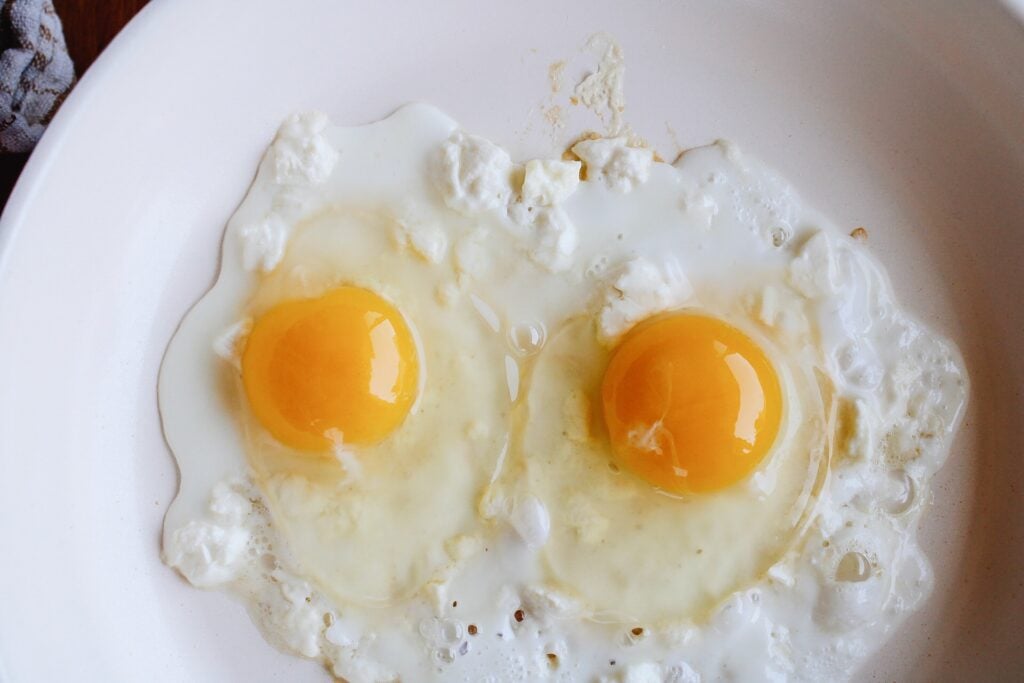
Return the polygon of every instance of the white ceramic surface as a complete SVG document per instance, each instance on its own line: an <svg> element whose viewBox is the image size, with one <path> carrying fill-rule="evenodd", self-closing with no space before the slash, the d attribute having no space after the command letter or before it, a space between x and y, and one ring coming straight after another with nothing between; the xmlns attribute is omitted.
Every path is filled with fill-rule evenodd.
<svg viewBox="0 0 1024 683"><path fill-rule="evenodd" d="M725 135L779 169L817 206L844 223L866 226L902 297L926 320L962 345L975 391L964 430L939 481L925 537L939 579L934 597L862 674L865 680L1014 680L1024 671L1024 460L1024 306L1024 30L998 2L943 0L851 3L677 2L480 3L468 0L434 3L247 0L156 0L119 36L70 97L28 165L0 225L0 681L249 681L325 679L318 666L282 655L265 645L241 608L221 595L193 590L159 562L159 529L178 476L160 432L154 387L161 355L177 321L213 280L223 224L239 201L278 122L294 109L318 107L342 123L369 122L409 100L427 100L516 153L549 152L576 130L552 134L539 111L548 96L547 64L574 55L589 34L608 30L622 43L627 58L627 120L667 155L683 147Z"/></svg>

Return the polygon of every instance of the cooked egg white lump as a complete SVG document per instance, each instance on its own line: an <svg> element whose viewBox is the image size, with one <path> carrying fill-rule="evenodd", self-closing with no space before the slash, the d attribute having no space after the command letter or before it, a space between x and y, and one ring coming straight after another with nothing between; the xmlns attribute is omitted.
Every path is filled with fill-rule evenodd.
<svg viewBox="0 0 1024 683"><path fill-rule="evenodd" d="M586 140L572 147L571 159L515 161L497 145L465 132L434 108L415 104L367 127L337 128L319 114L297 115L283 124L245 200L227 226L219 281L190 312L168 348L160 379L160 406L167 438L181 469L181 489L164 523L164 559L197 587L224 589L244 601L269 642L286 651L321 661L332 675L350 681L437 680L846 680L930 591L930 570L913 537L932 474L942 465L967 398L967 380L957 349L903 313L868 248L802 205L788 185L725 142L689 151L671 166L624 138Z"/></svg>

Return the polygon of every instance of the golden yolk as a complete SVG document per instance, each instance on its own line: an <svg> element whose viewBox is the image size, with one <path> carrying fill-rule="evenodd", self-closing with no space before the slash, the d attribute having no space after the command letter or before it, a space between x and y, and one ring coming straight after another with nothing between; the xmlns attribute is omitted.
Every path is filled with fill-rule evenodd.
<svg viewBox="0 0 1024 683"><path fill-rule="evenodd" d="M321 451L329 448L333 440L324 434L336 429L345 443L372 443L385 437L403 421L415 398L419 372L415 341L398 309L371 291L345 285L315 299L286 301L270 309L255 321L242 357L242 378L249 404L258 421L280 442L300 450Z"/></svg>
<svg viewBox="0 0 1024 683"><path fill-rule="evenodd" d="M779 428L782 406L779 380L763 350L745 334L721 320L694 314L674 314L651 320L628 333L615 350L602 382L603 412L617 462L655 486L674 493L709 491L724 488L742 479L757 467L773 444Z"/></svg>

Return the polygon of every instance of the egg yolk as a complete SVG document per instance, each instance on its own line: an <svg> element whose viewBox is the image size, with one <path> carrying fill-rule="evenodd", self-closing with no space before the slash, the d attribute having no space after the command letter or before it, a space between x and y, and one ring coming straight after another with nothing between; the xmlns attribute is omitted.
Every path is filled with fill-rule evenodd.
<svg viewBox="0 0 1024 683"><path fill-rule="evenodd" d="M242 356L242 378L248 400L255 417L277 440L298 450L325 451L339 436L345 443L364 444L378 441L394 430L406 416L416 396L419 369L415 341L399 310L372 291L345 285L314 299L294 300L280 303L255 320Z"/></svg>
<svg viewBox="0 0 1024 683"><path fill-rule="evenodd" d="M720 320L702 315L683 313L656 318L633 329L616 347L602 382L603 413L617 462L654 486L673 493L702 492L725 488L744 478L759 465L770 449L779 429L782 405L779 379L763 350L743 332Z"/></svg>

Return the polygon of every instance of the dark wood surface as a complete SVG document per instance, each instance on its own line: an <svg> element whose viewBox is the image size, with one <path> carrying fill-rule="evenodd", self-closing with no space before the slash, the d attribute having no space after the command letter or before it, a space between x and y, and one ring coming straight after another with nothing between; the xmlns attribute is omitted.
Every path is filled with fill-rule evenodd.
<svg viewBox="0 0 1024 683"><path fill-rule="evenodd" d="M147 0L52 0L61 19L68 49L74 63L76 74L80 77L124 25L146 4ZM0 158L0 206L5 205L20 173L28 158L28 154L2 154Z"/></svg>

